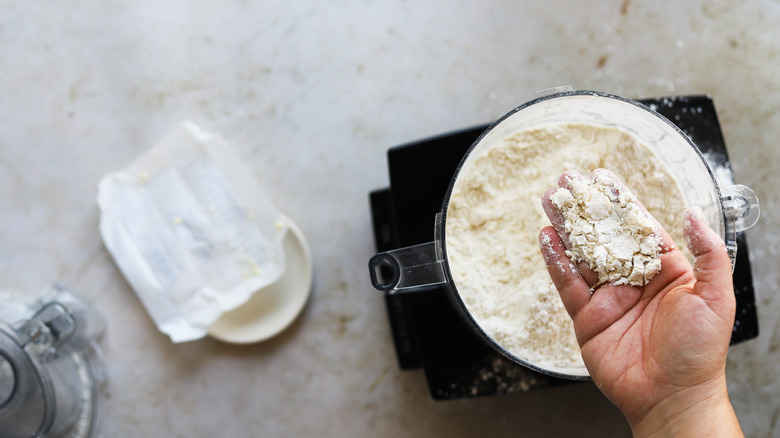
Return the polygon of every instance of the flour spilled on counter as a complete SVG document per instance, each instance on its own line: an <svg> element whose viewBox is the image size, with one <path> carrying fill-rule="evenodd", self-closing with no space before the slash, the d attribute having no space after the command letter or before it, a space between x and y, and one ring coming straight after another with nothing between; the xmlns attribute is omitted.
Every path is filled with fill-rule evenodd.
<svg viewBox="0 0 780 438"><path fill-rule="evenodd" d="M561 124L520 131L482 149L458 175L448 206L446 233L448 260L455 285L469 311L485 332L514 356L541 366L584 368L571 322L550 279L538 242L539 230L550 224L539 201L547 188L556 187L558 178L565 170L574 170L585 175L598 168L608 169L620 176L645 207L669 233L677 246L684 247L681 225L686 204L676 181L667 167L652 151L630 134L615 128L578 124Z"/></svg>
<svg viewBox="0 0 780 438"><path fill-rule="evenodd" d="M628 189L619 187L619 182L606 172L597 170L592 182L579 178L569 178L568 188L558 188L550 197L550 201L563 215L570 248L565 253L573 262L585 262L598 276L598 282L594 287L604 284L644 286L661 268L661 239L655 229L655 224L636 203L637 199Z"/></svg>

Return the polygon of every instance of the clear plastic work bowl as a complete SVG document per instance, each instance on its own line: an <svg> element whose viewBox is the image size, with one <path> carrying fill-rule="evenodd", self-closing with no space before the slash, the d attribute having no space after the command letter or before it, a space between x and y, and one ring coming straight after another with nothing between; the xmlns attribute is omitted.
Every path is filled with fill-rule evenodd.
<svg viewBox="0 0 780 438"><path fill-rule="evenodd" d="M447 257L446 232L449 199L460 175L467 172L473 161L482 155L483 150L519 131L551 124L587 124L620 129L631 134L653 151L668 167L677 180L687 206L697 205L702 208L711 228L722 237L734 266L737 249L736 234L753 226L757 221L759 214L758 199L750 188L740 185L720 186L702 153L689 138L673 123L647 106L619 96L590 91L555 90L554 92L525 103L507 114L490 127L476 140L462 161L451 182L440 213L436 217L432 242L377 254L369 262L369 271L374 288L392 293L400 291L418 292L431 290L423 286L448 283L458 308L470 325L498 351L511 360L537 371L556 377L581 380L589 377L586 368L559 367L534 363L511 354L482 330L463 302L453 281Z"/></svg>

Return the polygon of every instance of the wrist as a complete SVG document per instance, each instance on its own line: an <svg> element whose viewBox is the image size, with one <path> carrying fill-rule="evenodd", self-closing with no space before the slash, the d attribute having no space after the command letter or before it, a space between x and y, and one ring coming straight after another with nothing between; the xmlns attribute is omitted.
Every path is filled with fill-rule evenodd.
<svg viewBox="0 0 780 438"><path fill-rule="evenodd" d="M696 437L700 436L715 437L743 437L742 432L727 393L725 376L717 381L695 387L686 388L662 400L640 418L629 422L634 437Z"/></svg>

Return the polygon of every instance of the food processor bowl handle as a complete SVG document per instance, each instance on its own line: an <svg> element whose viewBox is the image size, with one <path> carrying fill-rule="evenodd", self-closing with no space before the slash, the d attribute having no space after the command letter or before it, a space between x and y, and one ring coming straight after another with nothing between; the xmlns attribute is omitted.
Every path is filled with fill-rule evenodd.
<svg viewBox="0 0 780 438"><path fill-rule="evenodd" d="M378 290L391 292L410 291L419 287L445 283L447 282L444 270L444 261L439 240L380 253L372 257L369 261L369 269L372 285Z"/></svg>

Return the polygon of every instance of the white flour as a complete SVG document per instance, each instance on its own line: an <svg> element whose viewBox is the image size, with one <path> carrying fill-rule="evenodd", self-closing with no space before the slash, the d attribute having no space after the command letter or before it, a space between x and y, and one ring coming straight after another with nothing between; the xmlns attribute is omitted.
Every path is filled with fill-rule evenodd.
<svg viewBox="0 0 780 438"><path fill-rule="evenodd" d="M542 366L584 367L570 320L550 279L538 243L538 232L549 223L539 200L545 190L557 186L557 179L565 170L575 170L586 176L594 169L605 168L619 175L647 209L670 234L678 246L684 246L681 227L685 203L676 182L667 168L651 151L632 136L618 129L585 125L552 125L542 128L519 132L480 151L459 174L449 202L446 224L447 253L453 280L469 311L487 334L513 355Z"/></svg>
<svg viewBox="0 0 780 438"><path fill-rule="evenodd" d="M559 187L550 197L550 201L562 214L565 220L565 228L571 248L566 251L566 255L575 262L586 262L598 275L598 285L609 283L617 285L628 284L636 286L643 286L661 269L660 254L661 239L655 230L655 224L636 203L636 197L629 190L617 188L615 180L603 172L598 172L592 181L575 178L570 180L568 189Z"/></svg>

